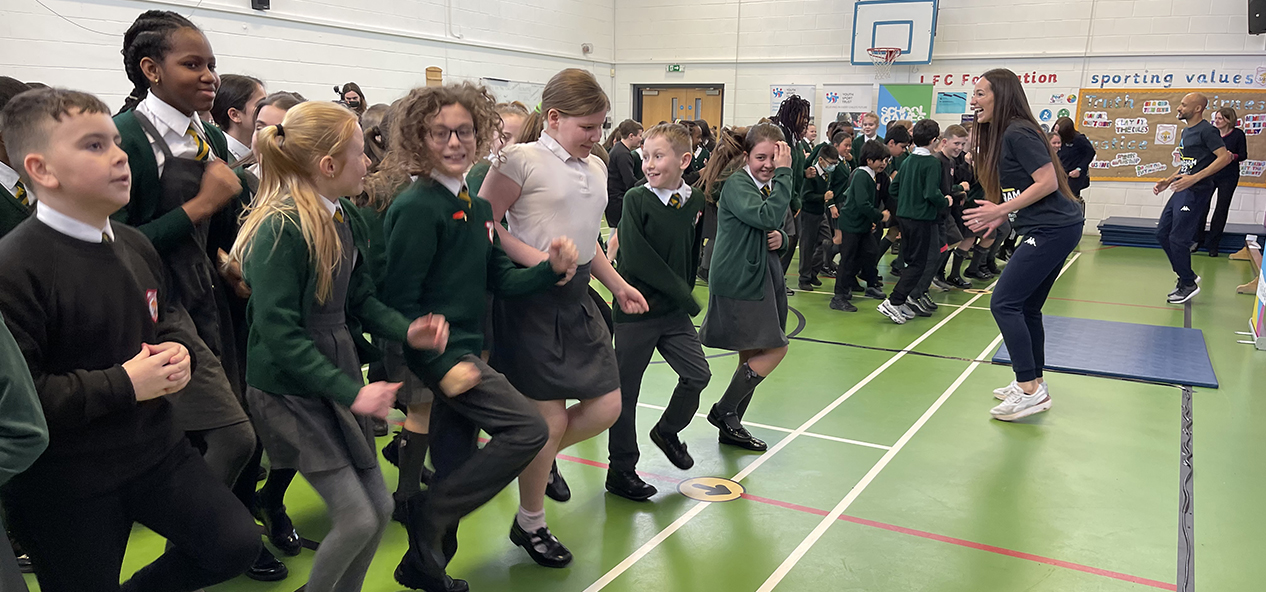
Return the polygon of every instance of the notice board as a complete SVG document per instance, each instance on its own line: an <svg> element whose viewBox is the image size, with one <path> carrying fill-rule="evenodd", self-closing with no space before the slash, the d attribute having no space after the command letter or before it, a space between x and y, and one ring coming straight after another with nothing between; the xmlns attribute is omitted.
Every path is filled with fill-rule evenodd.
<svg viewBox="0 0 1266 592"><path fill-rule="evenodd" d="M1078 103L1077 129L1087 136L1097 151L1096 160L1091 163L1090 179L1094 180L1155 182L1174 174L1181 168L1177 148L1186 123L1177 118L1177 108L1183 97L1190 92L1201 92L1210 100L1204 116L1211 121L1215 109L1226 106L1236 109L1239 127L1246 133L1248 159L1240 163L1240 186L1266 187L1266 134L1263 129L1266 118L1266 90L1146 89L1111 89L1083 88Z"/></svg>

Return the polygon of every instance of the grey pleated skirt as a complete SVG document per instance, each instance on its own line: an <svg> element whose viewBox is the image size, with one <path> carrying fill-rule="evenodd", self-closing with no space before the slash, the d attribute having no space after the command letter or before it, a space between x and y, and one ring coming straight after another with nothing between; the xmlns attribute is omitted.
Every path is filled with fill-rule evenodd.
<svg viewBox="0 0 1266 592"><path fill-rule="evenodd" d="M571 281L563 286L554 286L545 292L527 297L495 299L493 321L495 337L490 365L505 376L517 390L533 400L592 399L617 390L620 385L617 365L610 334L595 303L589 297L590 264L579 266Z"/></svg>
<svg viewBox="0 0 1266 592"><path fill-rule="evenodd" d="M733 351L779 348L788 345L786 326L788 311L785 280L780 260L776 252L769 251L766 264L767 271L761 300L744 300L710 294L707 311L700 330L700 339L704 346Z"/></svg>

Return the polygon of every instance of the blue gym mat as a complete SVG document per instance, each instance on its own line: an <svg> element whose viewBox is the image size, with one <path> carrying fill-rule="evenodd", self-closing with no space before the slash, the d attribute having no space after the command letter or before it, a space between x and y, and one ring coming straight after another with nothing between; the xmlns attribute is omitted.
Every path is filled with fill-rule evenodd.
<svg viewBox="0 0 1266 592"><path fill-rule="evenodd" d="M1044 315L1046 368L1057 371L1066 371L1106 377L1137 379L1179 385L1219 388L1201 330ZM1011 364L1011 358L1004 343L993 358L994 362Z"/></svg>

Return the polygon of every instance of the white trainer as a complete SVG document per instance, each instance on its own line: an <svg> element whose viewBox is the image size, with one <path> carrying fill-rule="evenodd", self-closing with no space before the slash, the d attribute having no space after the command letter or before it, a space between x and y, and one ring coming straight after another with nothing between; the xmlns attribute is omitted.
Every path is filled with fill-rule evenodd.
<svg viewBox="0 0 1266 592"><path fill-rule="evenodd" d="M1023 395L1023 390L1019 387L1018 382L1013 380L1009 385L999 388L993 390L995 398L1001 401L1006 399L1006 397L1014 392Z"/></svg>
<svg viewBox="0 0 1266 592"><path fill-rule="evenodd" d="M1042 383L1033 394L1026 394L1022 391L1009 393L1001 404L995 407L991 411L992 418L1004 421L1013 421L1049 410L1051 406L1051 400L1046 383Z"/></svg>

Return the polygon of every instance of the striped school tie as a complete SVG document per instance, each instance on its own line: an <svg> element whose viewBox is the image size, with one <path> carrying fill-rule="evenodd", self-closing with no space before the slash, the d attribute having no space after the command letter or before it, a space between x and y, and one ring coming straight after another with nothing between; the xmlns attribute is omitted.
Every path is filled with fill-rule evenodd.
<svg viewBox="0 0 1266 592"><path fill-rule="evenodd" d="M339 207L335 212L333 218L338 224L343 224L345 220L342 210Z"/></svg>
<svg viewBox="0 0 1266 592"><path fill-rule="evenodd" d="M457 196L468 208L472 205L472 201L468 191L467 187L463 186L459 192Z"/></svg>
<svg viewBox="0 0 1266 592"><path fill-rule="evenodd" d="M195 125L191 122L187 130L185 135L190 137L194 140L196 147L196 152L195 159L199 161L206 161L210 153L210 145L197 133Z"/></svg>
<svg viewBox="0 0 1266 592"><path fill-rule="evenodd" d="M102 244L112 244L113 240L108 233L102 231Z"/></svg>
<svg viewBox="0 0 1266 592"><path fill-rule="evenodd" d="M680 209L682 206L682 201L680 193L675 193L669 198L668 205L675 208Z"/></svg>
<svg viewBox="0 0 1266 592"><path fill-rule="evenodd" d="M16 184L15 189L15 198L24 206L30 208L30 202L28 193L23 183L19 180Z"/></svg>
<svg viewBox="0 0 1266 592"><path fill-rule="evenodd" d="M771 188L768 186L763 186L761 189L762 195L765 197L769 197L771 194Z"/></svg>

